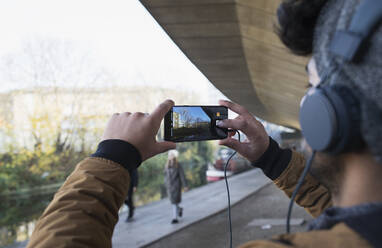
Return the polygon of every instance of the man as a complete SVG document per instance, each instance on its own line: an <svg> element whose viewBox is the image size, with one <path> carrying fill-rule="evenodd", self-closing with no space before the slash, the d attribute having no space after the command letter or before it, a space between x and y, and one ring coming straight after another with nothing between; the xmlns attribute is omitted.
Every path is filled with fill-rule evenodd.
<svg viewBox="0 0 382 248"><path fill-rule="evenodd" d="M335 81L351 90L357 97L360 103L360 125L362 129L362 145L353 150L334 156L318 152L310 174L306 177L295 201L317 218L310 226L308 232L280 235L269 240L249 242L241 247L272 247L276 248L299 247L382 247L382 239L380 233L382 229L382 195L379 191L382 187L382 93L380 79L382 78L381 61L382 28L380 27L372 36L369 50L361 63L356 65L350 64L344 66L342 72L335 76ZM111 236L118 217L118 209L127 193L130 172L146 159L164 151L175 148L175 144L168 142L156 142L155 135L164 116L174 103L169 100L162 104L150 115L125 113L113 115L105 131L102 141L93 157L81 162L59 191L40 219L32 236L29 247L111 247ZM321 75L328 62L328 42L336 29L347 25L359 1L355 0L331 0L327 1L307 0L286 0L278 11L281 38L289 48L299 54L314 56L307 67L311 85L319 84ZM290 197L305 164L304 158L296 152L280 149L275 141L269 138L261 124L243 106L222 100L220 104L229 108L239 114L237 118L220 122L218 126L240 130L246 134L248 140L241 143L230 137L219 143L231 147L263 170L271 180Z"/></svg>

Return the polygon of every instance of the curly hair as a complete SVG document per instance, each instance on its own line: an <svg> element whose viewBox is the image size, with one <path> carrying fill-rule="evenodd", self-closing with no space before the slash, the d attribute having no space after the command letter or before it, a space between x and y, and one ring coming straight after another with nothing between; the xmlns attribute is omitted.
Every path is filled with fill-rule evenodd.
<svg viewBox="0 0 382 248"><path fill-rule="evenodd" d="M290 49L293 54L305 56L312 54L313 40L314 30L316 23L318 17L322 8L328 0L284 0L279 6L277 10L278 23L276 26L276 32L284 45Z"/></svg>

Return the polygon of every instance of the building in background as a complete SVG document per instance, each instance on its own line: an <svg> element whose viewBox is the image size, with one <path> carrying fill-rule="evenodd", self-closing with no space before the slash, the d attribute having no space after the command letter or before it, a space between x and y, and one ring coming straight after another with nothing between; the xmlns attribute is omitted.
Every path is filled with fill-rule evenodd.
<svg viewBox="0 0 382 248"><path fill-rule="evenodd" d="M107 121L113 113L130 112L140 112L149 113L159 104L166 99L173 99L177 104L198 105L205 104L211 100L199 93L150 87L118 88L83 88L79 89L71 88L59 88L45 87L13 91L0 95L0 102L1 106L0 115L0 129L1 134L0 149L4 150L5 143L10 142L15 146L31 148L39 142L43 143L43 139L66 139L70 144L77 145L76 140L81 140L88 144L95 143L99 140Z"/></svg>

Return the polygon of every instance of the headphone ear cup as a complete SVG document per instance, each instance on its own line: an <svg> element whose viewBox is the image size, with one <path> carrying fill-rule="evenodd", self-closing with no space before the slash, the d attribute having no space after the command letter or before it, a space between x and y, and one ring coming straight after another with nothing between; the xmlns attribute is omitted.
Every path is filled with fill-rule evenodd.
<svg viewBox="0 0 382 248"><path fill-rule="evenodd" d="M332 154L336 154L354 149L359 148L361 144L360 121L360 107L358 99L352 93L348 88L339 86L329 87L331 86L325 86L315 90L312 94L306 96L300 108L300 123L302 132L308 143L315 151L324 151Z"/></svg>
<svg viewBox="0 0 382 248"><path fill-rule="evenodd" d="M334 136L332 144L326 151L332 154L337 154L344 151L351 135L350 133L351 127L351 122L346 103L345 103L343 98L338 93L338 88L333 88L329 86L325 86L327 87L323 87L323 92L324 90L326 96L331 103L331 105L334 109L337 122L337 130Z"/></svg>
<svg viewBox="0 0 382 248"><path fill-rule="evenodd" d="M331 146L334 142L338 127L338 121L336 117L336 112L331 102L327 97L325 93L322 89L318 88L309 94L305 96L300 108L300 123L303 134L307 142L313 150L320 151L327 151Z"/></svg>
<svg viewBox="0 0 382 248"><path fill-rule="evenodd" d="M362 144L362 139L360 123L361 123L361 116L360 103L358 99L348 87L335 85L336 86L329 87L326 93L330 98L336 109L337 116L339 121L339 131L337 139L337 143L335 147L333 147L333 153L345 152L361 148Z"/></svg>

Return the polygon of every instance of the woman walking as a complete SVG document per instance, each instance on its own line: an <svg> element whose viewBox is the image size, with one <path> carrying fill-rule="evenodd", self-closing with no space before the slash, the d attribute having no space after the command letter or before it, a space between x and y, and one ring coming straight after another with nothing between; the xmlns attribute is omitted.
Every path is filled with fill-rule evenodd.
<svg viewBox="0 0 382 248"><path fill-rule="evenodd" d="M178 217L182 217L183 213L183 208L178 205L181 201L181 190L183 186L186 192L188 190L183 168L182 168L181 164L178 163L177 158L179 153L175 150L170 150L168 153L168 159L166 163L164 172L165 174L165 183L167 190L167 194L172 204L173 210L173 218L171 222L173 224L179 223Z"/></svg>

